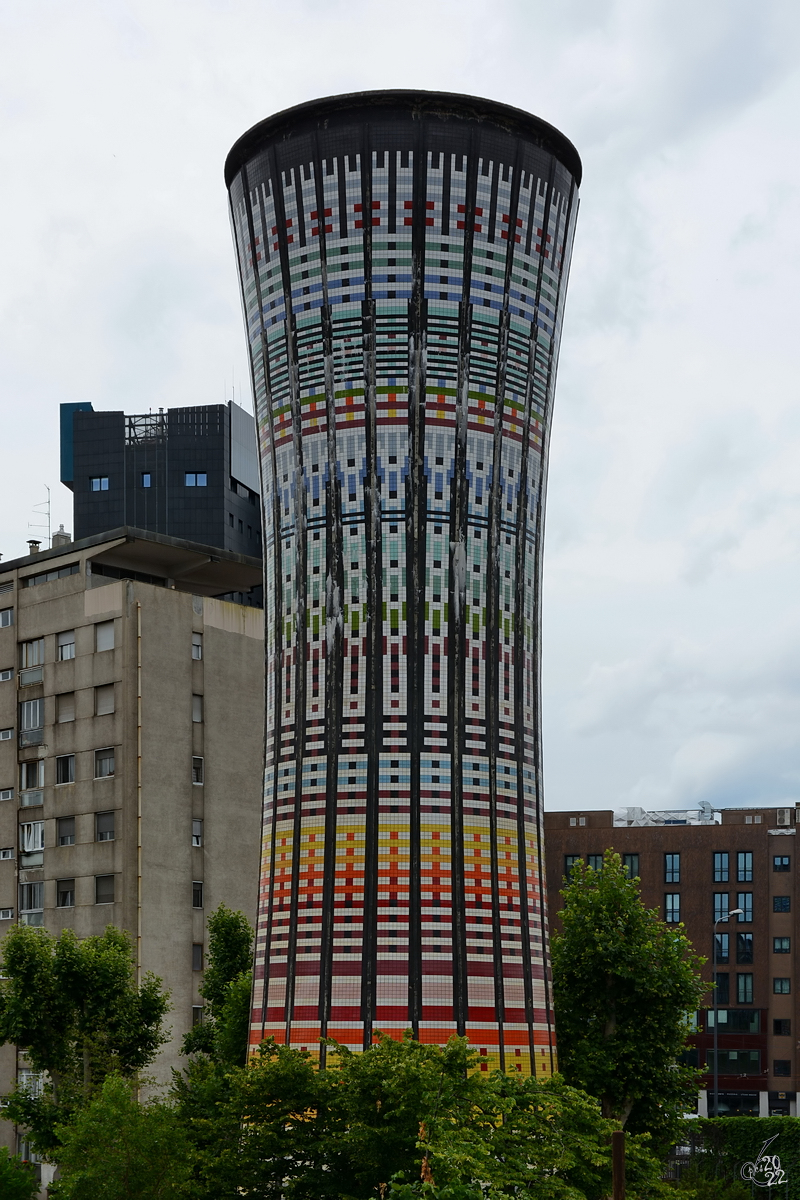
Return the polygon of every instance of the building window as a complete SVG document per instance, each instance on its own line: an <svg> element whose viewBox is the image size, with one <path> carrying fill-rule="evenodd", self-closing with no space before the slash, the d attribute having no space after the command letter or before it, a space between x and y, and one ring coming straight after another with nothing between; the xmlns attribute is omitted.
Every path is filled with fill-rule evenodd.
<svg viewBox="0 0 800 1200"><path fill-rule="evenodd" d="M741 909L742 913L737 916L737 923L750 923L753 919L753 893L737 893L737 907Z"/></svg>
<svg viewBox="0 0 800 1200"><path fill-rule="evenodd" d="M194 1027L203 1023L204 1006L192 1006L192 1026Z"/></svg>
<svg viewBox="0 0 800 1200"><path fill-rule="evenodd" d="M193 723L202 723L204 718L203 713L204 704L203 703L203 695L194 694L192 697L192 719Z"/></svg>
<svg viewBox="0 0 800 1200"><path fill-rule="evenodd" d="M14 847L4 847L0 849L0 861L7 860L13 860L14 856Z"/></svg>
<svg viewBox="0 0 800 1200"><path fill-rule="evenodd" d="M193 944L192 949L192 971L203 971L203 944Z"/></svg>
<svg viewBox="0 0 800 1200"><path fill-rule="evenodd" d="M42 729L44 722L44 702L42 698L24 701L20 703L20 730L24 732L29 732Z"/></svg>
<svg viewBox="0 0 800 1200"><path fill-rule="evenodd" d="M43 925L44 891L44 885L42 881L37 883L27 883L19 885L19 904L21 923L29 925Z"/></svg>
<svg viewBox="0 0 800 1200"><path fill-rule="evenodd" d="M56 723L62 723L73 722L75 719L75 696L74 692L69 692L56 695L55 699L56 717Z"/></svg>
<svg viewBox="0 0 800 1200"><path fill-rule="evenodd" d="M715 991L717 1004L725 1006L729 1003L730 997L729 976L729 972L716 972L713 977L713 981L716 986Z"/></svg>
<svg viewBox="0 0 800 1200"><path fill-rule="evenodd" d="M20 842L20 850L24 853L35 853L43 850L44 846L44 821L33 821L19 824Z"/></svg>
<svg viewBox="0 0 800 1200"><path fill-rule="evenodd" d="M639 877L639 854L623 854L623 868L628 878L631 879Z"/></svg>
<svg viewBox="0 0 800 1200"><path fill-rule="evenodd" d="M664 855L665 869L665 883L680 883L680 854L674 853L669 853Z"/></svg>
<svg viewBox="0 0 800 1200"><path fill-rule="evenodd" d="M67 846L75 844L75 819L73 815L69 817L62 817L57 820L57 837L59 846Z"/></svg>
<svg viewBox="0 0 800 1200"><path fill-rule="evenodd" d="M42 666L44 662L44 638L37 638L20 643L19 649L20 669Z"/></svg>
<svg viewBox="0 0 800 1200"><path fill-rule="evenodd" d="M788 872L790 869L790 856L786 855L781 855L777 856L773 856L773 872Z"/></svg>
<svg viewBox="0 0 800 1200"><path fill-rule="evenodd" d="M729 882L729 856L728 852L714 852L714 882Z"/></svg>
<svg viewBox="0 0 800 1200"><path fill-rule="evenodd" d="M773 994L790 994L791 990L791 981L790 977L773 977Z"/></svg>
<svg viewBox="0 0 800 1200"><path fill-rule="evenodd" d="M69 630L57 633L57 657L58 661L63 661L75 659L75 630Z"/></svg>
<svg viewBox="0 0 800 1200"><path fill-rule="evenodd" d="M715 950L714 961L719 964L727 964L729 961L729 933L715 933Z"/></svg>
<svg viewBox="0 0 800 1200"><path fill-rule="evenodd" d="M582 856L578 855L565 855L565 875L568 880L571 876L572 870L576 862L582 861Z"/></svg>
<svg viewBox="0 0 800 1200"><path fill-rule="evenodd" d="M203 882L199 881L194 881L192 884L192 898L193 908L199 909L203 908L204 894L203 896L204 889Z"/></svg>
<svg viewBox="0 0 800 1200"><path fill-rule="evenodd" d="M737 852L737 882L752 882L753 876L753 856L752 852Z"/></svg>
<svg viewBox="0 0 800 1200"><path fill-rule="evenodd" d="M75 754L70 754L56 757L56 784L70 784L75 782Z"/></svg>
<svg viewBox="0 0 800 1200"><path fill-rule="evenodd" d="M8 800L12 800L14 797L14 788L2 788L0 791L0 801Z"/></svg>
<svg viewBox="0 0 800 1200"><path fill-rule="evenodd" d="M786 913L790 912L790 896L773 896L773 912L778 913Z"/></svg>
<svg viewBox="0 0 800 1200"><path fill-rule="evenodd" d="M743 1049L736 1050L719 1049L718 1070L721 1075L760 1075L760 1051ZM714 1062L714 1050L709 1050L708 1055L708 1069L713 1072ZM720 1092L720 1109L722 1112L723 1094Z"/></svg>
<svg viewBox="0 0 800 1200"><path fill-rule="evenodd" d="M787 954L790 953L790 937L779 936L781 937L773 937L773 953Z"/></svg>
<svg viewBox="0 0 800 1200"><path fill-rule="evenodd" d="M114 631L114 621L110 620L95 624L95 648L97 652L103 652L114 649L115 642Z"/></svg>
<svg viewBox="0 0 800 1200"><path fill-rule="evenodd" d="M713 898L714 902L714 921L727 920L729 909L729 893L715 893Z"/></svg>
<svg viewBox="0 0 800 1200"><path fill-rule="evenodd" d="M742 1004L753 1004L753 973L737 974L737 1003Z"/></svg>
<svg viewBox="0 0 800 1200"><path fill-rule="evenodd" d="M89 490L93 492L109 491L109 477L104 476L89 477Z"/></svg>
<svg viewBox="0 0 800 1200"><path fill-rule="evenodd" d="M791 1060L775 1059L773 1062L773 1076L791 1076Z"/></svg>
<svg viewBox="0 0 800 1200"><path fill-rule="evenodd" d="M115 896L114 875L103 875L95 877L95 904L107 904L114 903Z"/></svg>
<svg viewBox="0 0 800 1200"><path fill-rule="evenodd" d="M147 472L143 472L141 475L141 484L142 488L151 488L151 473Z"/></svg>
<svg viewBox="0 0 800 1200"><path fill-rule="evenodd" d="M196 756L192 758L192 783L200 785L204 783L204 758Z"/></svg>
<svg viewBox="0 0 800 1200"><path fill-rule="evenodd" d="M192 633L192 660L201 660L203 657L203 637L202 633Z"/></svg>
<svg viewBox="0 0 800 1200"><path fill-rule="evenodd" d="M5 908L0 908L0 920L13 920L14 915L14 911L12 907L7 907Z"/></svg>
<svg viewBox="0 0 800 1200"><path fill-rule="evenodd" d="M203 487L207 486L207 473L195 472L185 472L185 487Z"/></svg>
<svg viewBox="0 0 800 1200"><path fill-rule="evenodd" d="M95 716L113 714L115 710L115 694L114 683L95 687Z"/></svg>
<svg viewBox="0 0 800 1200"><path fill-rule="evenodd" d="M94 777L97 779L113 776L115 773L115 752L114 748L108 748L95 751L95 768Z"/></svg>
<svg viewBox="0 0 800 1200"><path fill-rule="evenodd" d="M201 847L203 844L203 820L194 818L192 821L192 846L197 847Z"/></svg>
<svg viewBox="0 0 800 1200"><path fill-rule="evenodd" d="M665 894L664 901L664 910L665 916L664 918L667 923L678 923L680 920L680 894L675 893Z"/></svg>
<svg viewBox="0 0 800 1200"><path fill-rule="evenodd" d="M738 933L736 936L736 958L737 964L751 964L753 961L753 933Z"/></svg>
<svg viewBox="0 0 800 1200"><path fill-rule="evenodd" d="M12 740L14 732L13 728L8 728L0 730L0 741L5 740Z"/></svg>
<svg viewBox="0 0 800 1200"><path fill-rule="evenodd" d="M95 814L95 840L99 842L115 840L115 815L114 811L104 811Z"/></svg>
<svg viewBox="0 0 800 1200"><path fill-rule="evenodd" d="M6 668L1 670L0 671L0 682L5 681L9 681L13 679L14 673L14 668Z"/></svg>
<svg viewBox="0 0 800 1200"><path fill-rule="evenodd" d="M74 879L63 879L57 881L56 888L56 903L58 908L74 907L75 883Z"/></svg>
<svg viewBox="0 0 800 1200"><path fill-rule="evenodd" d="M773 1036L791 1036L791 1019L785 1018L773 1018Z"/></svg>
<svg viewBox="0 0 800 1200"><path fill-rule="evenodd" d="M603 855L593 854L595 855L588 855L587 858L588 866L598 872L602 870L603 866Z"/></svg>
<svg viewBox="0 0 800 1200"><path fill-rule="evenodd" d="M0 610L0 628L5 627L13 626L13 608L11 607Z"/></svg>
<svg viewBox="0 0 800 1200"><path fill-rule="evenodd" d="M27 762L20 764L20 790L25 791L43 788L44 781L44 761L39 759L31 762Z"/></svg>

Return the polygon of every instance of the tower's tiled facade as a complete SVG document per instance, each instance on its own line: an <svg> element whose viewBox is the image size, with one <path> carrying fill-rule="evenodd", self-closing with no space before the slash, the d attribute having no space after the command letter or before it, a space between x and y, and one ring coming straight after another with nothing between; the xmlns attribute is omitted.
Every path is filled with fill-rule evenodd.
<svg viewBox="0 0 800 1200"><path fill-rule="evenodd" d="M557 131L524 113L485 101L426 93L383 92L333 98L296 108L262 123L236 143L226 166L257 409L263 485L267 685L266 764L261 888L252 1041L268 1036L315 1051L324 1036L360 1050L381 1030L397 1037L410 1027L426 1042L466 1033L487 1066L547 1075L554 1065L542 835L539 694L539 597L547 449L562 312L577 206L580 163L574 148Z"/></svg>

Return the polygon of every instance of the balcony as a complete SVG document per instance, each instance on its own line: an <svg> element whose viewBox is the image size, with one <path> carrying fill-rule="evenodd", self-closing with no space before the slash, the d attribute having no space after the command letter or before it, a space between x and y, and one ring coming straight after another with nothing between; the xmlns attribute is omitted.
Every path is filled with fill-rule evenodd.
<svg viewBox="0 0 800 1200"><path fill-rule="evenodd" d="M19 735L19 744L20 748L41 745L43 742L43 728L26 730L21 731Z"/></svg>

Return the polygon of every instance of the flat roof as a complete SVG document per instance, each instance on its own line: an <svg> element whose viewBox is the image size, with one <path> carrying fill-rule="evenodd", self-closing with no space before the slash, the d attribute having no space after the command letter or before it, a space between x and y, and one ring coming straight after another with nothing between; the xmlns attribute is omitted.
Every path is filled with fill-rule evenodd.
<svg viewBox="0 0 800 1200"><path fill-rule="evenodd" d="M413 118L428 115L446 120L450 119L489 123L510 133L527 137L551 152L566 166L579 186L582 178L582 163L575 146L554 126L523 110L497 101L462 94L406 89L391 89L349 93L325 97L297 105L268 117L255 125L238 139L228 154L225 165L225 181L228 188L239 170L265 142L286 139L311 129L328 125L339 116L351 119L360 112L374 120L380 117L380 109L406 110Z"/></svg>

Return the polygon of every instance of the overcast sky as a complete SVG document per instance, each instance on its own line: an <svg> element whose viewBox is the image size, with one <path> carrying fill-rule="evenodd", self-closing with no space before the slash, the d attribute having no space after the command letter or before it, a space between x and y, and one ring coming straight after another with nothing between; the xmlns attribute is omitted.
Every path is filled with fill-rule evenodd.
<svg viewBox="0 0 800 1200"><path fill-rule="evenodd" d="M798 321L800 262L800 6L790 0L617 0L457 0L291 0L69 0L0 0L0 394L2 405L0 548L7 559L25 552L35 507L52 488L53 521L71 527L71 495L58 482L58 405L68 400L130 411L238 399L251 408L242 324L222 173L226 151L245 129L272 112L321 95L376 87L416 87L482 94L532 111L562 129L583 156L584 184L563 338L551 452L545 560L543 663L546 802L548 809L800 802L800 375Z"/></svg>

